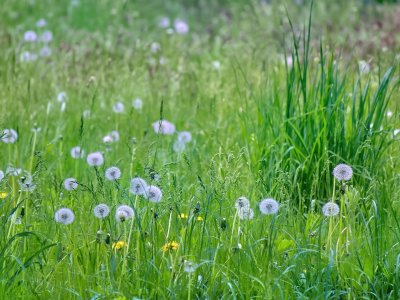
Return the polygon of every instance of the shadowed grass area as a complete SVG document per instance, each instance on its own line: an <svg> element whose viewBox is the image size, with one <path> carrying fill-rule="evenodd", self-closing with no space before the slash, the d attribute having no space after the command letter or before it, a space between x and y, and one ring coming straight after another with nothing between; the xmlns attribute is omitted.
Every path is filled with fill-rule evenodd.
<svg viewBox="0 0 400 300"><path fill-rule="evenodd" d="M0 143L0 226L0 293L4 298L77 299L399 299L399 153L397 100L399 96L396 23L397 5L365 5L360 1L315 2L311 11L311 3L236 1L60 1L44 1L4 1L0 10L0 83L1 131L12 128L17 134L13 143L7 130ZM332 170L339 162L351 166L354 174L350 180L335 180ZM130 183L137 176L163 191L160 203L154 188L135 195L140 188ZM262 214L274 207L259 207L261 200L272 197L280 205L277 214ZM105 172L111 165L121 169L121 178L110 181ZM94 208L103 202L111 209L107 216L94 217ZM190 29L187 34L177 34L174 19L186 21ZM87 154L101 152L104 162L94 167ZM335 216L321 208L328 202L337 204L340 212ZM35 30L37 42L24 42L24 32ZM119 205L130 205L134 216L120 212ZM52 30L53 41L42 42L42 33ZM74 215L56 216L60 208L69 208ZM243 196L249 200L245 210L236 201ZM49 56L39 55L44 46L52 49ZM169 26L160 28L162 17L169 17ZM165 120L176 127L168 135ZM189 132L192 139L183 141L182 132ZM42 18L48 23L43 27L35 25ZM118 101L124 106L121 112L115 112ZM84 151L71 153L75 146Z"/></svg>

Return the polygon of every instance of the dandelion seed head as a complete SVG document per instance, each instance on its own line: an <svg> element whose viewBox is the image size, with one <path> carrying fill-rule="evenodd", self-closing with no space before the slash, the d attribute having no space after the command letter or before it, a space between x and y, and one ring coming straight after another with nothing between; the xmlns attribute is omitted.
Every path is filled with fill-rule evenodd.
<svg viewBox="0 0 400 300"><path fill-rule="evenodd" d="M52 52L50 48L47 46L43 46L45 47L42 47L39 53L40 56L43 57L48 57L50 56Z"/></svg>
<svg viewBox="0 0 400 300"><path fill-rule="evenodd" d="M176 140L173 145L173 150L176 152L180 152L184 151L184 150L186 146L184 142L177 140Z"/></svg>
<svg viewBox="0 0 400 300"><path fill-rule="evenodd" d="M178 140L184 143L187 143L191 141L192 137L191 133L187 131L183 131L178 134Z"/></svg>
<svg viewBox="0 0 400 300"><path fill-rule="evenodd" d="M21 174L22 170L21 168L18 169L14 167L10 166L8 166L6 172L6 174L13 176L19 176L17 175Z"/></svg>
<svg viewBox="0 0 400 300"><path fill-rule="evenodd" d="M90 166L97 166L103 164L104 160L104 159L101 153L99 152L93 152L95 153L90 153L87 157L87 161Z"/></svg>
<svg viewBox="0 0 400 300"><path fill-rule="evenodd" d="M157 203L161 201L162 197L162 193L160 189L157 186L151 185L147 187L145 191L145 198L147 198L150 202Z"/></svg>
<svg viewBox="0 0 400 300"><path fill-rule="evenodd" d="M17 132L15 130L11 129L4 129L0 135L2 141L6 143L13 143L17 140L18 136Z"/></svg>
<svg viewBox="0 0 400 300"><path fill-rule="evenodd" d="M169 18L167 17L161 17L158 23L158 26L162 28L165 28L169 26L170 22Z"/></svg>
<svg viewBox="0 0 400 300"><path fill-rule="evenodd" d="M336 203L328 202L322 207L322 211L324 215L330 217L330 216L334 216L338 215L340 211L339 207Z"/></svg>
<svg viewBox="0 0 400 300"><path fill-rule="evenodd" d="M37 55L28 51L25 51L21 54L20 59L23 62L28 62L33 61L37 59Z"/></svg>
<svg viewBox="0 0 400 300"><path fill-rule="evenodd" d="M84 111L83 112L83 117L88 118L86 117L90 117L91 113L91 111L92 110L88 109Z"/></svg>
<svg viewBox="0 0 400 300"><path fill-rule="evenodd" d="M100 218L104 218L108 215L110 211L109 207L105 204L100 204L94 207L94 213L95 217Z"/></svg>
<svg viewBox="0 0 400 300"><path fill-rule="evenodd" d="M240 219L245 220L250 220L254 218L254 211L250 208L243 208L241 209L240 209L238 214Z"/></svg>
<svg viewBox="0 0 400 300"><path fill-rule="evenodd" d="M62 102L68 99L66 92L59 92L57 96L57 100L58 102Z"/></svg>
<svg viewBox="0 0 400 300"><path fill-rule="evenodd" d="M76 179L72 178L69 178L64 181L64 186L66 190L75 190L78 186L78 182L77 184Z"/></svg>
<svg viewBox="0 0 400 300"><path fill-rule="evenodd" d="M187 34L189 30L189 28L188 24L183 21L179 19L176 19L174 22L174 27L177 33L180 34Z"/></svg>
<svg viewBox="0 0 400 300"><path fill-rule="evenodd" d="M388 110L386 115L387 115L388 118L392 117L393 114L392 111Z"/></svg>
<svg viewBox="0 0 400 300"><path fill-rule="evenodd" d="M44 43L48 43L52 41L53 37L53 36L52 32L47 30L48 31L43 32L41 39Z"/></svg>
<svg viewBox="0 0 400 300"><path fill-rule="evenodd" d="M28 183L32 183L33 182L33 178L29 171L25 170L18 172L18 175L22 175L18 178L18 182L20 185Z"/></svg>
<svg viewBox="0 0 400 300"><path fill-rule="evenodd" d="M124 211L118 211L117 209L115 216L117 222L124 222L128 217L127 213Z"/></svg>
<svg viewBox="0 0 400 300"><path fill-rule="evenodd" d="M339 164L333 169L333 173L334 177L338 180L349 180L351 179L353 175L353 171L351 167L349 165L343 164Z"/></svg>
<svg viewBox="0 0 400 300"><path fill-rule="evenodd" d="M124 104L121 102L117 102L113 107L113 111L116 113L122 113L124 110Z"/></svg>
<svg viewBox="0 0 400 300"><path fill-rule="evenodd" d="M126 205L122 205L117 208L117 212L124 212L125 214L125 219L126 219L130 218L134 216L134 211L130 206Z"/></svg>
<svg viewBox="0 0 400 300"><path fill-rule="evenodd" d="M133 194L137 195L141 195L145 194L147 186L147 184L145 180L139 177L136 177L132 179L130 183L131 184L130 191Z"/></svg>
<svg viewBox="0 0 400 300"><path fill-rule="evenodd" d="M238 198L235 202L235 208L238 209L246 209L250 207L250 203L248 199L245 197L242 197Z"/></svg>
<svg viewBox="0 0 400 300"><path fill-rule="evenodd" d="M27 191L31 192L34 191L37 185L35 183L31 182L27 182L25 183L21 183L20 186L22 191Z"/></svg>
<svg viewBox="0 0 400 300"><path fill-rule="evenodd" d="M175 132L175 125L169 121L163 120L161 122L161 128L160 125L160 121L154 122L153 125L154 130L157 134L160 131L161 134L171 135L172 134Z"/></svg>
<svg viewBox="0 0 400 300"><path fill-rule="evenodd" d="M71 154L72 158L79 159L79 158L83 158L85 154L85 151L79 147L78 146L71 149Z"/></svg>
<svg viewBox="0 0 400 300"><path fill-rule="evenodd" d="M151 51L154 53L156 53L161 50L160 44L156 42L153 42L151 45Z"/></svg>
<svg viewBox="0 0 400 300"><path fill-rule="evenodd" d="M215 69L218 70L220 69L220 62L218 61L213 61L212 63Z"/></svg>
<svg viewBox="0 0 400 300"><path fill-rule="evenodd" d="M120 178L121 174L121 172L119 168L114 166L109 168L108 168L105 173L106 180L107 179L111 181L115 180Z"/></svg>
<svg viewBox="0 0 400 300"><path fill-rule="evenodd" d="M34 31L30 30L29 30L24 33L24 41L27 42L35 42L37 39L37 35Z"/></svg>
<svg viewBox="0 0 400 300"><path fill-rule="evenodd" d="M120 136L118 132L116 131L110 131L112 132L108 133L108 137L109 135L112 139L112 142L116 142L120 140Z"/></svg>
<svg viewBox="0 0 400 300"><path fill-rule="evenodd" d="M47 23L45 19L41 19L37 21L36 26L39 28L45 27Z"/></svg>
<svg viewBox="0 0 400 300"><path fill-rule="evenodd" d="M189 260L188 260L184 262L184 271L188 273L192 273L196 270L197 266L193 261Z"/></svg>
<svg viewBox="0 0 400 300"><path fill-rule="evenodd" d="M138 99L133 100L132 106L137 110L138 110L142 109L143 105L143 101L141 99L137 98Z"/></svg>
<svg viewBox="0 0 400 300"><path fill-rule="evenodd" d="M62 224L67 225L72 223L74 219L74 214L71 209L65 208L60 208L55 214L55 221Z"/></svg>
<svg viewBox="0 0 400 300"><path fill-rule="evenodd" d="M103 142L105 143L109 143L113 142L113 140L111 136L107 135L103 137Z"/></svg>
<svg viewBox="0 0 400 300"><path fill-rule="evenodd" d="M259 205L259 210L260 208L261 213L266 214L274 214L278 211L279 207L279 205L276 200L272 199L273 198L269 198L261 201Z"/></svg>

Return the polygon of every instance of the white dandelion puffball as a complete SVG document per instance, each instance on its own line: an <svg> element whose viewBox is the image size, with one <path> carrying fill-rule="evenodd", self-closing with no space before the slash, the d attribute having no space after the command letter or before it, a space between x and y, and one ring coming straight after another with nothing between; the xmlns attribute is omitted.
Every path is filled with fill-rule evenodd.
<svg viewBox="0 0 400 300"><path fill-rule="evenodd" d="M166 33L170 35L174 33L174 29L170 28L169 27L166 31Z"/></svg>
<svg viewBox="0 0 400 300"><path fill-rule="evenodd" d="M39 55L42 57L48 57L50 56L52 52L50 48L47 46L45 46L40 50Z"/></svg>
<svg viewBox="0 0 400 300"><path fill-rule="evenodd" d="M62 224L67 225L72 223L74 219L74 214L71 209L65 208L60 208L55 214L55 221Z"/></svg>
<svg viewBox="0 0 400 300"><path fill-rule="evenodd" d="M159 22L158 25L158 26L162 28L166 28L170 25L170 21L168 17L162 17Z"/></svg>
<svg viewBox="0 0 400 300"><path fill-rule="evenodd" d="M137 110L138 110L142 109L143 105L143 101L141 99L137 98L138 99L133 100L132 106Z"/></svg>
<svg viewBox="0 0 400 300"><path fill-rule="evenodd" d="M134 211L130 206L126 205L122 205L117 208L117 212L121 211L125 213L125 219L126 219L130 218L134 216Z"/></svg>
<svg viewBox="0 0 400 300"><path fill-rule="evenodd" d="M18 135L16 131L12 129L4 129L1 135L0 136L2 141L6 143L15 143L18 137Z"/></svg>
<svg viewBox="0 0 400 300"><path fill-rule="evenodd" d="M146 198L151 202L156 203L160 202L162 197L162 193L160 189L156 186L151 185L147 187L145 193L145 198Z"/></svg>
<svg viewBox="0 0 400 300"><path fill-rule="evenodd" d="M95 217L100 218L104 218L108 215L110 211L109 207L105 204L100 204L96 206L95 205L94 212Z"/></svg>
<svg viewBox="0 0 400 300"><path fill-rule="evenodd" d="M124 211L119 211L117 210L115 214L115 218L117 222L123 222L128 218L128 214Z"/></svg>
<svg viewBox="0 0 400 300"><path fill-rule="evenodd" d="M85 151L79 147L78 146L73 148L72 148L71 152L71 156L75 159L83 158L85 154Z"/></svg>
<svg viewBox="0 0 400 300"><path fill-rule="evenodd" d="M46 25L46 21L45 19L41 19L37 21L36 26L39 28L45 27Z"/></svg>
<svg viewBox="0 0 400 300"><path fill-rule="evenodd" d="M244 197L242 197L238 198L235 202L235 208L238 209L246 209L250 208L250 203L248 199Z"/></svg>
<svg viewBox="0 0 400 300"><path fill-rule="evenodd" d="M36 60L37 57L36 54L32 54L28 51L25 51L21 54L20 59L23 62L27 62L31 61Z"/></svg>
<svg viewBox="0 0 400 300"><path fill-rule="evenodd" d="M30 192L34 191L37 185L31 182L26 182L24 183L20 183L21 190L24 191L30 191Z"/></svg>
<svg viewBox="0 0 400 300"><path fill-rule="evenodd" d="M240 219L245 220L249 220L253 219L254 215L254 211L250 208L243 208L239 210L239 214L238 214Z"/></svg>
<svg viewBox="0 0 400 300"><path fill-rule="evenodd" d="M121 172L119 168L114 166L109 168L108 168L105 173L106 180L107 179L111 181L115 180L120 178L121 174Z"/></svg>
<svg viewBox="0 0 400 300"><path fill-rule="evenodd" d="M9 166L8 168L7 166L6 174L13 176L18 176L22 171L21 167L20 169L14 168L16 167Z"/></svg>
<svg viewBox="0 0 400 300"><path fill-rule="evenodd" d="M353 171L351 167L349 165L343 164L338 164L333 170L333 174L336 179L341 180L349 180L351 179L353 175Z"/></svg>
<svg viewBox="0 0 400 300"><path fill-rule="evenodd" d="M188 260L184 262L184 271L188 273L192 273L196 270L197 266L193 261L189 260Z"/></svg>
<svg viewBox="0 0 400 300"><path fill-rule="evenodd" d="M52 41L53 37L53 35L51 31L45 31L42 35L41 39L44 43L48 43Z"/></svg>
<svg viewBox="0 0 400 300"><path fill-rule="evenodd" d="M191 141L192 137L191 133L187 131L184 131L178 134L178 140L184 143L187 143Z"/></svg>
<svg viewBox="0 0 400 300"><path fill-rule="evenodd" d="M339 207L336 203L328 202L322 207L322 211L324 215L330 217L330 216L334 216L338 215L340 211Z"/></svg>
<svg viewBox="0 0 400 300"><path fill-rule="evenodd" d="M219 70L220 68L220 62L218 61L213 61L212 63L215 69Z"/></svg>
<svg viewBox="0 0 400 300"><path fill-rule="evenodd" d="M153 42L151 45L151 51L154 53L156 53L161 50L161 47L159 43Z"/></svg>
<svg viewBox="0 0 400 300"><path fill-rule="evenodd" d="M174 22L174 27L177 33L180 34L187 34L189 30L189 26L183 21L179 19L176 19Z"/></svg>
<svg viewBox="0 0 400 300"><path fill-rule="evenodd" d="M175 132L175 125L172 123L168 121L164 120L161 121L161 127L160 125L160 121L155 122L154 121L153 126L155 133L157 133L160 131L161 134L171 135L172 134Z"/></svg>
<svg viewBox="0 0 400 300"><path fill-rule="evenodd" d="M35 32L31 30L24 32L24 41L29 42L35 42L37 40L37 36Z"/></svg>
<svg viewBox="0 0 400 300"><path fill-rule="evenodd" d="M261 201L259 205L259 208L262 214L274 214L278 211L279 207L279 205L276 200L272 199L273 198L269 198Z"/></svg>
<svg viewBox="0 0 400 300"><path fill-rule="evenodd" d="M83 115L85 118L90 117L91 113L91 111L92 110L88 109L84 111L83 110Z"/></svg>
<svg viewBox="0 0 400 300"><path fill-rule="evenodd" d="M103 164L104 160L104 159L101 153L100 152L96 152L94 153L90 153L87 157L87 161L90 166L97 166Z"/></svg>
<svg viewBox="0 0 400 300"><path fill-rule="evenodd" d="M58 93L57 97L57 101L59 102L63 102L64 101L68 99L66 98L68 98L66 93L65 92L62 92Z"/></svg>
<svg viewBox="0 0 400 300"><path fill-rule="evenodd" d="M395 129L394 131L394 135L398 135L396 134L400 133L400 129Z"/></svg>
<svg viewBox="0 0 400 300"><path fill-rule="evenodd" d="M103 142L105 143L109 143L113 142L113 138L111 136L107 135L108 136L103 137Z"/></svg>
<svg viewBox="0 0 400 300"><path fill-rule="evenodd" d="M146 189L148 185L147 184L145 180L139 177L135 177L137 178L133 178L130 183L131 184L130 191L133 194L137 195L141 195L145 194Z"/></svg>
<svg viewBox="0 0 400 300"><path fill-rule="evenodd" d="M117 102L113 107L113 111L116 113L122 113L124 110L124 104L121 102Z"/></svg>
<svg viewBox="0 0 400 300"><path fill-rule="evenodd" d="M180 152L184 151L184 150L186 146L184 142L178 140L174 142L173 146L173 150L176 152Z"/></svg>
<svg viewBox="0 0 400 300"><path fill-rule="evenodd" d="M21 171L17 174L22 175L18 179L19 184L30 183L32 183L33 179L33 178L29 171L25 170Z"/></svg>
<svg viewBox="0 0 400 300"><path fill-rule="evenodd" d="M392 117L393 114L392 111L388 110L386 115L387 115L388 118Z"/></svg>
<svg viewBox="0 0 400 300"><path fill-rule="evenodd" d="M64 181L64 186L66 190L75 190L78 186L78 182L77 184L76 179L72 178L69 178Z"/></svg>
<svg viewBox="0 0 400 300"><path fill-rule="evenodd" d="M108 133L109 134L107 135L112 137L112 142L116 142L120 140L120 136L118 132L116 131L110 131L112 132Z"/></svg>
<svg viewBox="0 0 400 300"><path fill-rule="evenodd" d="M0 171L0 182L5 176L5 175L3 171L1 169Z"/></svg>

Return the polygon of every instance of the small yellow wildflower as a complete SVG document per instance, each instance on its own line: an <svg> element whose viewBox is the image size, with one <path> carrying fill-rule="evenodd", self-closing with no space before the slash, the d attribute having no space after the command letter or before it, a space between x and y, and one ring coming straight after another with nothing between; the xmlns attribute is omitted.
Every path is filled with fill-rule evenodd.
<svg viewBox="0 0 400 300"><path fill-rule="evenodd" d="M178 215L178 218L183 219L187 219L188 217L188 215L184 213L182 213Z"/></svg>
<svg viewBox="0 0 400 300"><path fill-rule="evenodd" d="M162 247L162 251L165 252L169 250L177 250L179 246L180 245L176 242L174 241L166 244Z"/></svg>
<svg viewBox="0 0 400 300"><path fill-rule="evenodd" d="M0 198L4 199L5 198L7 197L7 193L3 192L0 193Z"/></svg>
<svg viewBox="0 0 400 300"><path fill-rule="evenodd" d="M204 219L200 216L198 216L197 219L199 221L203 221Z"/></svg>
<svg viewBox="0 0 400 300"><path fill-rule="evenodd" d="M123 241L118 241L117 243L113 243L112 248L113 249L117 248L116 249L118 250L122 248L125 244Z"/></svg>

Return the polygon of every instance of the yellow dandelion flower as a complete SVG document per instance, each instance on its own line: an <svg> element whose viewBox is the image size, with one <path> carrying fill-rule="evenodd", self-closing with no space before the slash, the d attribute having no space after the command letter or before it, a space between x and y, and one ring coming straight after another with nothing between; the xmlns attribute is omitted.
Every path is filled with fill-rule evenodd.
<svg viewBox="0 0 400 300"><path fill-rule="evenodd" d="M118 250L122 248L125 244L125 242L121 241L116 242L118 243L113 243L112 248L113 249L117 248L116 249Z"/></svg>
<svg viewBox="0 0 400 300"><path fill-rule="evenodd" d="M7 197L7 193L3 192L0 193L0 198L4 199L5 198Z"/></svg>
<svg viewBox="0 0 400 300"><path fill-rule="evenodd" d="M199 221L203 221L204 219L200 216L198 216L197 219Z"/></svg>
<svg viewBox="0 0 400 300"><path fill-rule="evenodd" d="M188 215L184 213L182 213L178 215L178 218L183 219L187 219L188 217Z"/></svg>
<svg viewBox="0 0 400 300"><path fill-rule="evenodd" d="M169 250L177 250L179 246L180 245L176 242L174 241L166 244L162 247L162 251L165 252Z"/></svg>

